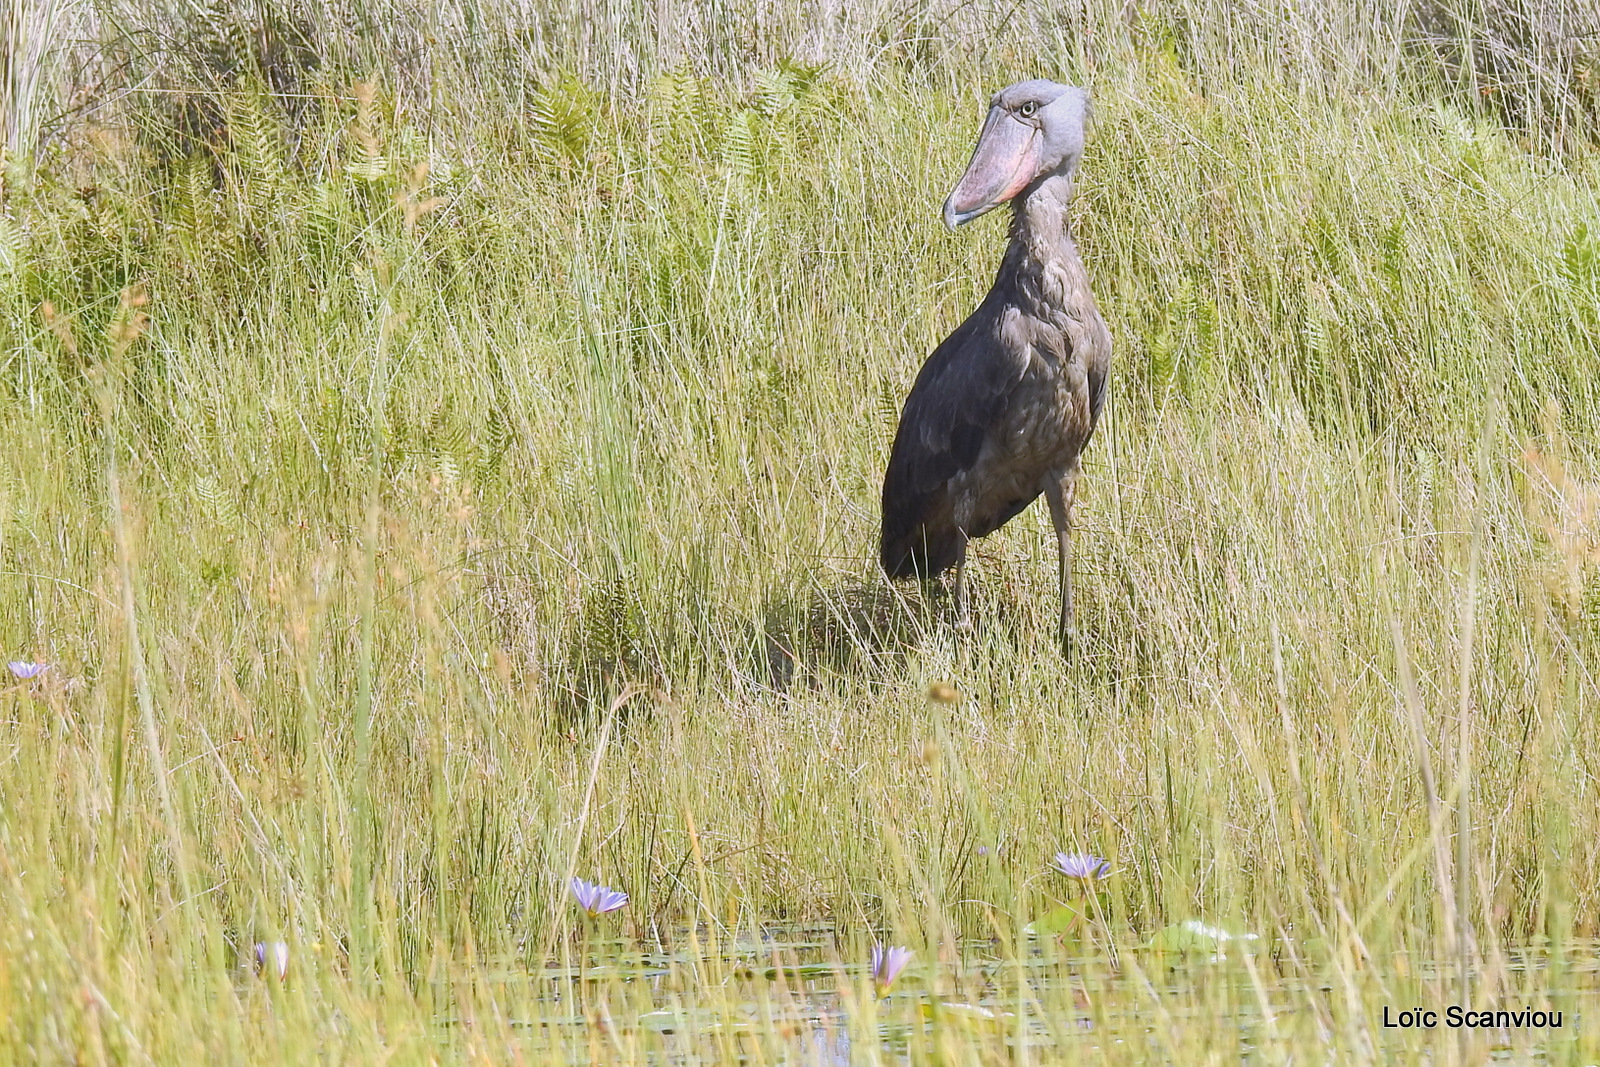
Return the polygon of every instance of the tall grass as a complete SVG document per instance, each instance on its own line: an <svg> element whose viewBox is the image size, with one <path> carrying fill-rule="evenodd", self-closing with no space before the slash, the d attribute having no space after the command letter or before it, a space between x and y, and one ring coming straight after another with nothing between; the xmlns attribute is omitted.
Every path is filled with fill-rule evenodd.
<svg viewBox="0 0 1600 1067"><path fill-rule="evenodd" d="M970 2L888 3L883 0L683 3L678 0L575 0L539 5L473 0L423 4L366 0L338 5L312 0L279 3L53 0L46 4L11 4L10 40L22 44L9 64L13 86L46 75L33 121L59 133L126 94L202 91L214 81L259 76L295 111L315 88L338 84L352 72L380 70L409 107L454 124L476 109L516 106L555 72L571 70L613 93L636 91L656 75L685 66L722 83L748 86L781 60L821 63L860 83L887 69L933 73L947 85L979 66L1051 56L1090 71L1121 67L1128 48L1164 37L1204 88L1236 83L1242 70L1319 91L1440 95L1471 111L1492 114L1548 151L1560 153L1582 144L1595 133L1600 72L1600 8L1591 0L1424 0L1400 5L1372 5L1346 0L1314 5L1272 2L1243 5L1204 0L1093 0L1061 6Z"/></svg>
<svg viewBox="0 0 1600 1067"><path fill-rule="evenodd" d="M8 1058L111 1060L775 1057L849 1038L854 1057L1008 1061L1025 1038L1107 1061L1418 1053L1475 1061L1485 1045L1381 1028L1381 1007L1460 1002L1565 1006L1565 1030L1503 1036L1513 1054L1592 1060L1600 1040L1572 1011L1590 1005L1596 906L1597 507L1597 194L1578 11L1494 6L1449 26L1325 14L1167 6L1010 20L989 9L436 8L420 23L398 9L125 9L77 7L79 96L57 99L27 165L7 171L0 283L0 630L8 656L52 665L0 690L0 1040ZM1046 518L1030 512L978 548L975 635L955 634L938 599L887 586L873 565L877 485L900 403L921 360L986 291L1003 234L997 219L944 235L935 208L965 158L983 94L1025 72L1093 82L1098 112L1074 222L1117 347L1112 409L1087 459L1076 575L1083 655L1056 654ZM826 922L829 960L862 961L874 936L915 944L914 995L877 1003L852 971L825 994L757 931ZM1059 848L1096 850L1118 869L1092 930L1067 946L1023 934L1064 892L1043 864ZM1139 947L1187 918L1260 933L1262 953L1211 968ZM572 870L630 891L617 946L571 923L561 881ZM285 940L292 954L286 983L248 973L252 944Z"/></svg>

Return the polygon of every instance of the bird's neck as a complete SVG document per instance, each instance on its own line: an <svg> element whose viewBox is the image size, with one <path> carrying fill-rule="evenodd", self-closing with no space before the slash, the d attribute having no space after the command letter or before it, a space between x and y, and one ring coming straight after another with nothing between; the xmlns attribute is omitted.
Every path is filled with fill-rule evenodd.
<svg viewBox="0 0 1600 1067"><path fill-rule="evenodd" d="M1015 200L1010 243L1001 275L1012 280L1011 292L1026 312L1047 322L1067 317L1082 317L1083 310L1076 306L1086 300L1092 301L1080 258L1068 224L1071 184L1067 175L1052 175L1031 187Z"/></svg>
<svg viewBox="0 0 1600 1067"><path fill-rule="evenodd" d="M1076 251L1068 225L1072 186L1070 175L1059 174L1049 176L1034 184L1015 200L1011 232L1011 254L1021 256L1023 269L1043 270L1045 266L1072 255Z"/></svg>

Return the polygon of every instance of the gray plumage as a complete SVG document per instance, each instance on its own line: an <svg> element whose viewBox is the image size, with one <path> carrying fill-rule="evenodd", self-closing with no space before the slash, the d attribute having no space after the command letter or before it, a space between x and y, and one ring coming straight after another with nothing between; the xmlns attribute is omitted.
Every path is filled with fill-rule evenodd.
<svg viewBox="0 0 1600 1067"><path fill-rule="evenodd" d="M1108 387L1110 334L1096 307L1085 270L1067 225L1072 175L1081 157L1089 101L1083 89L1033 80L1006 88L994 98L966 173L945 203L944 219L951 229L1009 200L1014 210L1008 247L992 288L981 304L929 357L915 381L902 413L883 487L882 564L889 576L930 578L956 566L956 593L963 624L967 618L963 567L968 540L990 534L1043 494L1049 501L1059 543L1062 639L1071 635L1070 552L1071 509L1081 452L1092 436Z"/></svg>

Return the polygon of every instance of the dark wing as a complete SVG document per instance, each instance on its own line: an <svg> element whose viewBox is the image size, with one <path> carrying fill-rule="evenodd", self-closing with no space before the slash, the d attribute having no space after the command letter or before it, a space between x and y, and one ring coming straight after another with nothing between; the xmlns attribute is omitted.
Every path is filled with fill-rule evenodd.
<svg viewBox="0 0 1600 1067"><path fill-rule="evenodd" d="M1086 367L1090 404L1089 432L1091 435L1098 423L1109 389L1110 336L1106 332L1097 358L1088 358Z"/></svg>
<svg viewBox="0 0 1600 1067"><path fill-rule="evenodd" d="M1024 367L1001 346L999 325L1005 301L994 291L932 354L922 368L904 405L883 486L882 565L890 577L928 577L942 572L957 562L964 539L954 520L949 481L975 465L990 430L1000 421Z"/></svg>
<svg viewBox="0 0 1600 1067"><path fill-rule="evenodd" d="M1096 427L1108 393L1109 375L1105 367L1090 366L1088 370L1088 384L1090 392L1090 433Z"/></svg>

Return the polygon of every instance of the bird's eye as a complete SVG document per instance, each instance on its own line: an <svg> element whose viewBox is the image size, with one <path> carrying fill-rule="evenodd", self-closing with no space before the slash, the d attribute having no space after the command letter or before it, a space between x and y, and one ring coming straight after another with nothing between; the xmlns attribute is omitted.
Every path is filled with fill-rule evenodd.
<svg viewBox="0 0 1600 1067"><path fill-rule="evenodd" d="M1034 101L1028 101L1023 104L1019 110L1022 117L1029 118L1033 116L1038 110L1038 103Z"/></svg>

